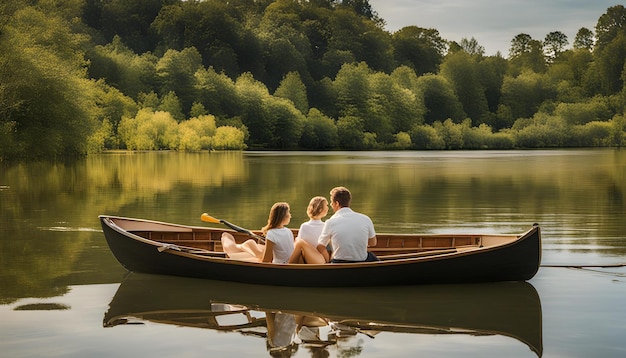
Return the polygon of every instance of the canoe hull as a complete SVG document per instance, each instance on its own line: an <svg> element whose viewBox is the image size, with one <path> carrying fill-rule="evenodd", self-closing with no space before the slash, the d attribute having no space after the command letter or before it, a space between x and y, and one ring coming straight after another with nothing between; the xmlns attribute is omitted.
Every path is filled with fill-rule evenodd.
<svg viewBox="0 0 626 358"><path fill-rule="evenodd" d="M173 250L160 251L161 243L141 238L115 225L110 216L100 216L103 232L109 246L116 259L127 269L134 272L180 276L269 285L325 287L408 285L442 283L464 283L530 280L536 273L540 263L541 244L539 227L535 226L521 236L519 240L502 246L451 254L437 255L432 257L392 260L369 263L312 265L285 265L247 262L218 257L205 256Z"/></svg>

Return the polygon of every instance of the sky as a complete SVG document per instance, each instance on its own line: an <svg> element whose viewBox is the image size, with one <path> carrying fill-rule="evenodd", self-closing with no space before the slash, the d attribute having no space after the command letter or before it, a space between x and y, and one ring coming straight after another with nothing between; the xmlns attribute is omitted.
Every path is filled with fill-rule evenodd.
<svg viewBox="0 0 626 358"><path fill-rule="evenodd" d="M511 40L520 33L526 33L536 40L543 41L547 34L554 31L560 31L568 37L569 44L567 48L572 46L577 32L582 26L594 31L598 19L610 7L621 4L619 0L471 0L369 0L370 5L386 23L386 30L394 32L406 26L414 26L438 30L441 37L446 40L459 42L463 38L475 38L485 49L485 55L495 55L499 50L503 57L508 57Z"/></svg>

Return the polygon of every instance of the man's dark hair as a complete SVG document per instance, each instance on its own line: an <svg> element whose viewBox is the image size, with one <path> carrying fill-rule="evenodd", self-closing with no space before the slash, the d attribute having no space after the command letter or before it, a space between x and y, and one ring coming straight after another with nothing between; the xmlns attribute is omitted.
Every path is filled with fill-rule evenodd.
<svg viewBox="0 0 626 358"><path fill-rule="evenodd" d="M351 194L349 190L347 188L343 187L335 187L330 191L330 195L331 203L334 201L338 202L341 207L349 207L351 202Z"/></svg>

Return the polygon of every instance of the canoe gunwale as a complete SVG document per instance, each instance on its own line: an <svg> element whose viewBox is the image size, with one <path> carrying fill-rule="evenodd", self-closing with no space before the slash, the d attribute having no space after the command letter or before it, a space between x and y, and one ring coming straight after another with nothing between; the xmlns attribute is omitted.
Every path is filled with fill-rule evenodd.
<svg viewBox="0 0 626 358"><path fill-rule="evenodd" d="M483 237L506 237L512 240L492 246L464 248L452 251L448 250L423 256L390 258L374 262L319 264L284 264L253 262L227 257L220 251L205 250L177 244L166 243L146 238L132 232L117 224L116 219L130 222L134 225L160 226L170 228L167 232L187 232L202 231L211 233L212 228L189 226L146 220L104 215L99 215L107 242L117 260L130 271L228 280L255 283L257 279L244 276L276 275L283 276L283 283L275 283L279 285L309 286L309 284L294 282L299 280L297 273L306 273L304 280L313 279L311 286L325 286L323 279L314 277L318 274L327 278L339 273L344 273L344 278L365 275L389 275L400 274L404 276L410 275L406 270L413 272L421 268L428 269L436 268L445 271L441 276L446 278L443 282L456 282L446 265L462 261L478 263L480 258L490 256L492 260L499 260L496 265L509 267L514 272L509 275L484 271L489 268L481 263L479 273L484 279L477 278L476 282L513 280L522 281L532 278L539 268L539 263L534 267L534 262L540 260L540 241L539 226L535 225L524 233L516 235L472 235ZM538 241L525 249L526 254L532 254L530 264L518 263L509 264L507 260L495 259L501 251L515 252L515 247L529 238ZM419 272L420 278L406 278L407 282L412 283L429 282L425 273ZM183 272L182 267L194 267L194 269L204 270L203 264L213 273ZM469 236L465 234L454 235L421 235L428 237ZM160 267L166 261L171 265L178 266L171 269ZM268 278L258 278L258 283L267 284ZM468 263L458 266L458 270L468 269ZM462 274L466 279L458 282L472 281L467 274ZM420 235L401 234L397 236L415 237ZM374 285L380 285L383 280L379 277ZM111 235L106 228L112 230L117 234ZM224 269L238 273L223 273ZM539 252L535 253L533 246L537 246ZM398 282L399 278L393 278L393 282ZM228 229L220 229L219 231L231 231ZM408 248L397 248L402 251ZM345 285L356 285L349 282ZM370 284L355 284L361 286ZM151 230L140 230L144 232Z"/></svg>
<svg viewBox="0 0 626 358"><path fill-rule="evenodd" d="M204 254L189 252L185 250L198 250L198 249L175 244L165 244L155 240L147 239L124 229L116 224L111 218L116 218L109 216L101 216L109 219L107 222L119 233L155 247L155 249L163 248L162 254L170 254L200 260L226 262L230 264L235 264L247 266L285 267L307 269L319 269L332 268L327 264L288 264L257 262L246 261L234 258L224 257L224 253L219 251L207 251ZM360 267L403 264L416 261L442 260L452 256L463 256L475 254L479 252L484 252L497 250L504 247L514 245L525 236L529 234L534 229L532 228L522 234L516 235L518 240L498 245L466 249L462 251L444 252L423 257L388 259L372 262L338 263L333 263L332 267L347 267L356 266ZM428 237L447 237L451 235L441 235L435 234ZM180 225L182 229L190 228L194 228L189 226ZM179 251L172 247L178 247L184 249ZM229 229L224 229L225 232L229 232L234 231ZM400 235L413 236L410 234L397 234ZM479 236L475 235L460 234L468 236ZM153 220L152 223L157 223L162 224ZM207 229L202 227L197 227L200 229Z"/></svg>

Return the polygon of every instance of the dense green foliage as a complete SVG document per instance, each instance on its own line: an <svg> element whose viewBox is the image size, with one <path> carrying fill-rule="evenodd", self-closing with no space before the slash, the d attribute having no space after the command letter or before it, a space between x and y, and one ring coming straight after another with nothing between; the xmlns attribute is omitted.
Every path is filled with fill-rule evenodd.
<svg viewBox="0 0 626 358"><path fill-rule="evenodd" d="M0 3L0 159L73 156L109 149L169 149L186 150L264 148L281 149L435 149L521 148L579 146L626 146L626 9L621 4L609 8L598 19L595 32L581 27L570 49L568 37L559 31L549 32L542 41L522 33L512 39L508 59L498 54L488 57L475 39L461 39L457 44L441 38L437 30L408 26L392 34L384 30L384 22L366 0L276 0L34 0L20 0Z"/></svg>

